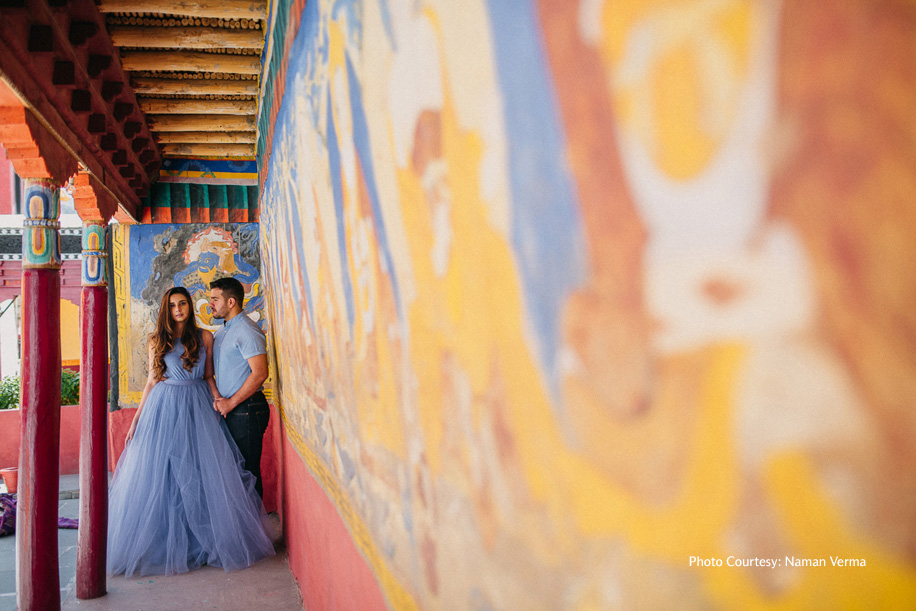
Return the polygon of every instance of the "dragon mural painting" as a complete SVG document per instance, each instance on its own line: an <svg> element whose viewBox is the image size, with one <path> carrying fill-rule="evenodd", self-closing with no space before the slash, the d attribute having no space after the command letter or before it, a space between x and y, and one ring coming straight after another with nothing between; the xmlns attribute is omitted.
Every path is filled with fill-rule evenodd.
<svg viewBox="0 0 916 611"><path fill-rule="evenodd" d="M909 441L916 431L915 279L899 271L916 264L914 138L916 8L904 1L819 4L797 0L588 0L572 1L316 0L292 7L298 29L287 38L285 74L265 166L261 226L277 396L290 438L339 509L394 608L663 608L856 606L907 607L916 603L916 456ZM779 559L776 567L690 567L690 558ZM866 567L798 567L789 560L834 558L864 560Z"/></svg>
<svg viewBox="0 0 916 611"><path fill-rule="evenodd" d="M232 276L238 279L246 290L245 313L266 330L261 284L258 224L249 223L237 224L117 225L113 235L115 278L115 293L117 304L120 388L119 393L121 407L137 407L148 372L146 340L154 326L162 295L171 286L184 286L192 296L194 310L201 327L213 330L217 328L209 308L209 282L221 277Z"/></svg>

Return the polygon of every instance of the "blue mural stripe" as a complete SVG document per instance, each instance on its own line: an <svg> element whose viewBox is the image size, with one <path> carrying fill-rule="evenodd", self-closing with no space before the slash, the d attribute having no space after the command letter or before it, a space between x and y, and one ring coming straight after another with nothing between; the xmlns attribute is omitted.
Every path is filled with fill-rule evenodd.
<svg viewBox="0 0 916 611"><path fill-rule="evenodd" d="M345 216L342 189L342 178L340 154L332 108L333 108L329 90L327 100L328 115L327 126L327 142L331 180L335 209L337 229L338 248L341 264L342 282L345 295L348 320L352 337L355 320L355 309L352 282L349 271L348 259L346 245L346 235Z"/></svg>
<svg viewBox="0 0 916 611"><path fill-rule="evenodd" d="M354 143L362 166L367 190L371 204L375 222L379 248L385 269L390 279L397 308L398 316L402 323L404 316L399 288L379 199L374 171L368 126L363 106L361 85L356 75L349 57L346 61L349 85Z"/></svg>
<svg viewBox="0 0 916 611"><path fill-rule="evenodd" d="M249 160L190 159L186 158L165 158L159 171L161 176L166 179L186 179L190 182L197 178L214 178L233 179L247 182L251 184L256 184L257 178L257 161L253 159Z"/></svg>
<svg viewBox="0 0 916 611"><path fill-rule="evenodd" d="M177 225L139 225L130 228L129 240L130 272L130 295L139 298L143 290L147 286L152 270L152 262L156 255L162 251L162 244L155 244L156 237L160 238L159 242L167 242L170 231L176 229ZM163 240L163 231L165 235Z"/></svg>
<svg viewBox="0 0 916 611"><path fill-rule="evenodd" d="M388 6L388 0L378 0L378 4L381 15L383 25L386 35L393 50L397 50L391 19L390 10Z"/></svg>
<svg viewBox="0 0 916 611"><path fill-rule="evenodd" d="M291 242L290 247L298 260L299 270L302 280L305 293L309 326L314 337L316 333L314 325L315 311L313 305L312 297L305 256L302 248L303 240L303 234L300 221L299 214L296 213L296 205L284 205L286 211L289 225L292 229ZM290 202L296 202L295 194L290 185ZM302 313L297 302L297 314L301 321Z"/></svg>
<svg viewBox="0 0 916 611"><path fill-rule="evenodd" d="M497 70L502 92L503 112L508 138L512 216L512 240L524 285L526 310L538 343L539 358L543 371L547 372L551 393L558 395L558 382L554 365L560 342L560 316L563 305L571 291L582 284L586 275L584 236L574 184L565 154L566 139L553 93L555 89L548 72L535 3L488 0L490 10L491 38L495 46Z"/></svg>

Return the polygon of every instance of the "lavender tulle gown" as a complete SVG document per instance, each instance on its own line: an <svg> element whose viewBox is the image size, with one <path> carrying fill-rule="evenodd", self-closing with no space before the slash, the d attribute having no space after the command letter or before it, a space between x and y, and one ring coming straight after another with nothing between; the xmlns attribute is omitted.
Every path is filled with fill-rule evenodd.
<svg viewBox="0 0 916 611"><path fill-rule="evenodd" d="M172 351L165 357L167 379L156 384L150 392L134 435L119 460L110 490L107 567L109 574L178 574L207 564L230 570L242 569L275 553L267 532L270 527L252 475L241 467L243 460L222 418L213 408L210 390L203 379L205 348L201 343L200 359L191 372L183 369L180 358L184 351L179 339Z"/></svg>

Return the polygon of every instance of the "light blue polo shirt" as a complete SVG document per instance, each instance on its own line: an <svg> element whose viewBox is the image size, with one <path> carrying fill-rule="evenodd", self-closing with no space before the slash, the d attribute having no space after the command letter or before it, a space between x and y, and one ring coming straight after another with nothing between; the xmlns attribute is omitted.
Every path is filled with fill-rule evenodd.
<svg viewBox="0 0 916 611"><path fill-rule="evenodd" d="M242 312L225 323L214 334L214 367L217 388L223 397L229 398L240 389L251 372L247 359L262 354L266 354L266 337L255 322Z"/></svg>

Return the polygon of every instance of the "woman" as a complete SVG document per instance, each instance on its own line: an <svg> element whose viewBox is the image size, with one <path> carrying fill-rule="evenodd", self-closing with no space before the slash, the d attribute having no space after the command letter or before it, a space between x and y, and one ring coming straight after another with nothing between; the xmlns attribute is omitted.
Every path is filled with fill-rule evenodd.
<svg viewBox="0 0 916 611"><path fill-rule="evenodd" d="M149 337L149 374L138 409L127 434L127 444L116 469L110 493L107 569L110 574L179 574L208 563L229 570L242 569L275 552L266 531L269 526L251 474L241 468L242 459L221 416L213 409L212 393L216 388L213 376L212 333L197 327L188 290L176 286L164 294L155 330Z"/></svg>

